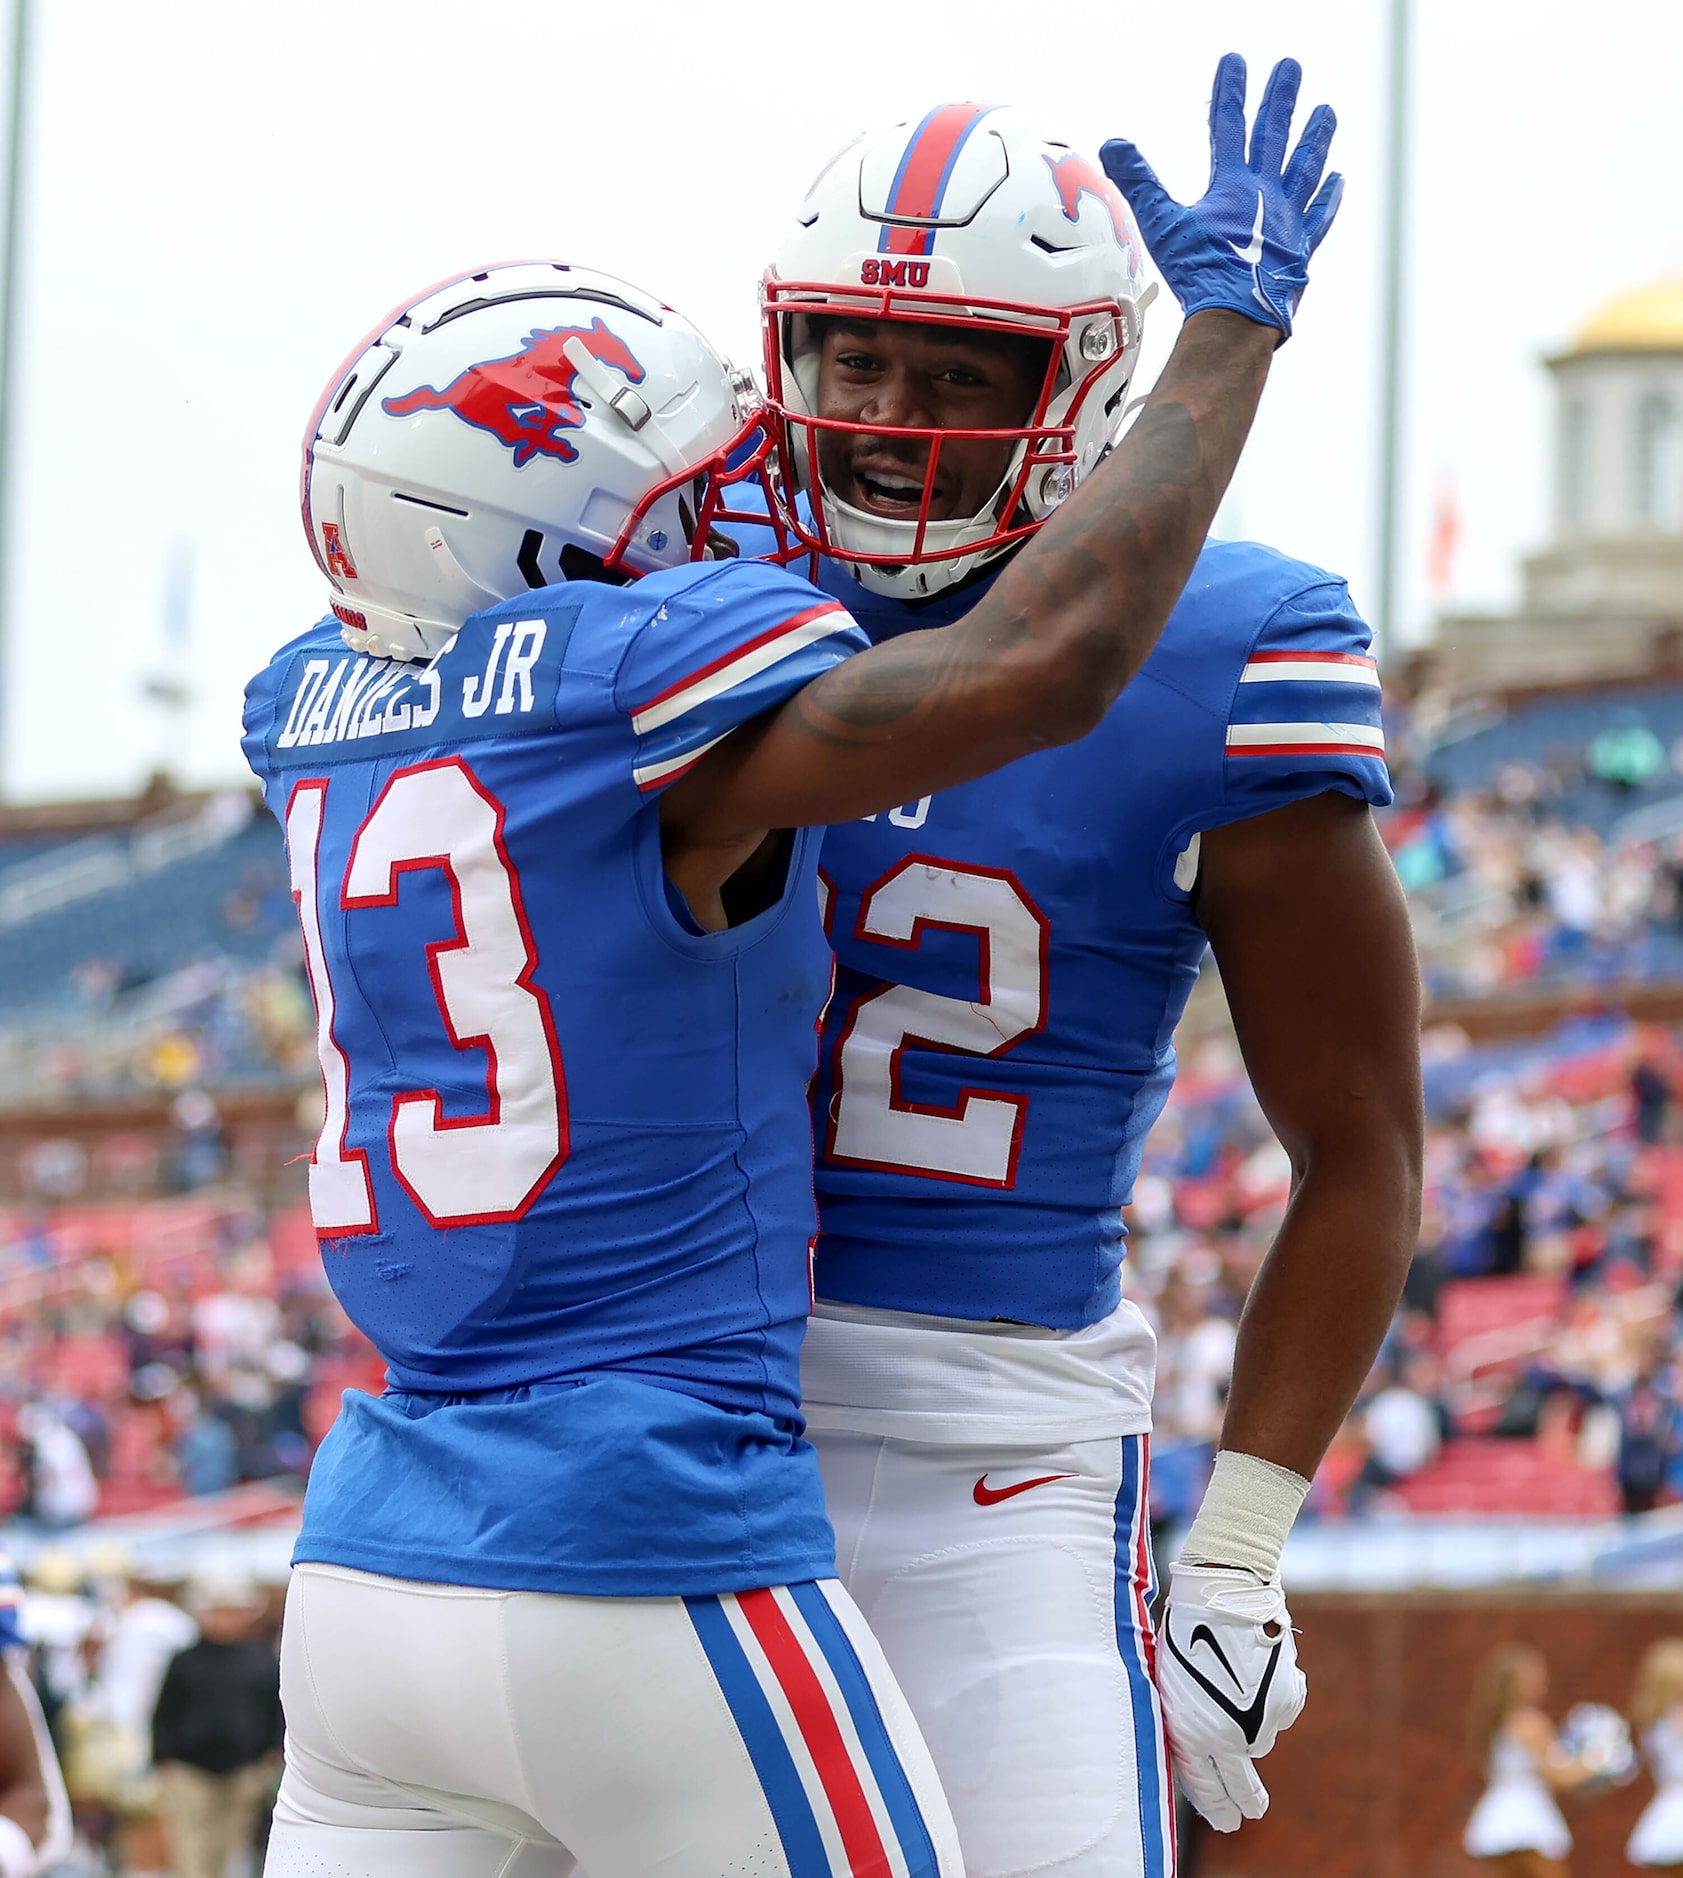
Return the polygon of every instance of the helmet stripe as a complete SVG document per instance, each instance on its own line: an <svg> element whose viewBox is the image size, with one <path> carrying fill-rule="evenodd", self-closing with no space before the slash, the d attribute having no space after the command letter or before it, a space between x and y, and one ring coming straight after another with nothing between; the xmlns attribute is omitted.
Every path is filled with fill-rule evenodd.
<svg viewBox="0 0 1683 1878"><path fill-rule="evenodd" d="M959 155L974 128L991 109L972 102L941 105L926 115L907 144L890 189L885 213L893 217L930 218L938 216L944 194ZM935 229L884 225L879 238L879 253L926 255L932 253Z"/></svg>

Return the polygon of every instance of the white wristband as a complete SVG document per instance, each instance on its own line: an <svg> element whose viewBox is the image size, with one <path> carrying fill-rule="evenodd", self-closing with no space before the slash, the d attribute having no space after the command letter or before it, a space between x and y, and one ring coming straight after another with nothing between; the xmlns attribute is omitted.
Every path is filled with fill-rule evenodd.
<svg viewBox="0 0 1683 1878"><path fill-rule="evenodd" d="M1277 1577L1284 1544L1311 1483L1289 1469L1251 1455L1223 1450L1217 1454L1212 1475L1179 1557L1184 1563L1240 1567L1267 1581Z"/></svg>
<svg viewBox="0 0 1683 1878"><path fill-rule="evenodd" d="M0 1878L32 1878L37 1869L37 1848L23 1828L8 1816L0 1815Z"/></svg>

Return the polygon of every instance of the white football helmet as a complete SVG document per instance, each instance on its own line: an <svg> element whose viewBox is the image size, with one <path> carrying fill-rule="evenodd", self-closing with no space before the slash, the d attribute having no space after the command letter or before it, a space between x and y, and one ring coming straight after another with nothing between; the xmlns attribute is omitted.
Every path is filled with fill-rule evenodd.
<svg viewBox="0 0 1683 1878"><path fill-rule="evenodd" d="M470 614L515 593L602 568L628 577L705 557L729 486L761 476L773 441L758 395L685 319L639 289L600 273L549 261L498 265L450 280L394 311L336 372L310 420L303 451L302 514L315 558L336 591L333 605L351 649L403 660L431 658ZM736 517L764 529L764 507Z"/></svg>
<svg viewBox="0 0 1683 1878"><path fill-rule="evenodd" d="M761 302L768 388L787 437L790 477L811 501L810 519L790 509L783 519L809 546L846 564L866 588L914 600L956 583L1037 527L1109 448L1119 429L1152 289L1145 284L1145 252L1130 210L1099 167L1064 144L1044 137L1015 109L948 103L849 146L819 174L764 279ZM839 500L818 471L819 433L873 434L873 427L819 416L818 376L821 330L814 314L1010 332L1048 341L1049 367L1033 410L1013 431L911 431L930 445L921 512L913 521L876 516ZM1008 471L982 508L968 518L931 522L929 511L941 437L1013 438Z"/></svg>

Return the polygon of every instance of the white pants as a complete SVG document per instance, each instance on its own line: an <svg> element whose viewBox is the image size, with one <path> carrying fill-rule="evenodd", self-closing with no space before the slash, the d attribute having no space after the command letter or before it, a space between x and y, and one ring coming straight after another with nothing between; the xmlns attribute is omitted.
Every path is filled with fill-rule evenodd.
<svg viewBox="0 0 1683 1878"><path fill-rule="evenodd" d="M1173 1798L1154 1675L1154 1643L1146 1607L1154 1589L1145 1496L1150 1450L1144 1434L1022 1438L1037 1409L1068 1398L1070 1375L1095 1360L1106 1333L1079 1333L1082 1347L1057 1386L1040 1386L1057 1349L1046 1337L1023 1339L1023 1417L1014 1440L1000 1412L968 1442L951 1420L931 1420L935 1440L834 1426L841 1373L854 1366L865 1418L881 1424L902 1403L938 1400L939 1373L985 1378L996 1412L1010 1399L1011 1344L993 1328L947 1331L949 1355L928 1335L926 1357L886 1325L815 1321L829 1400L809 1433L819 1452L842 1578L873 1630L925 1736L956 1821L968 1878L1173 1878ZM1108 1338L1120 1362L1137 1369L1151 1354L1125 1322Z"/></svg>
<svg viewBox="0 0 1683 1878"><path fill-rule="evenodd" d="M834 1581L714 1597L606 1599L437 1586L306 1564L294 1570L283 1633L281 1679L287 1722L286 1763L266 1867L267 1878L569 1878L584 1866L597 1878L962 1878L953 1826L917 1728L854 1604Z"/></svg>

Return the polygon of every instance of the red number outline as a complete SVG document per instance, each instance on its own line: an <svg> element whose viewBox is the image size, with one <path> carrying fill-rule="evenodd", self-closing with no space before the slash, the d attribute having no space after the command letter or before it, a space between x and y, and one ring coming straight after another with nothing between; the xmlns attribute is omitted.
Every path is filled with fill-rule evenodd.
<svg viewBox="0 0 1683 1878"><path fill-rule="evenodd" d="M402 875L436 869L443 873L450 891L455 938L431 942L425 949L437 1007L448 1037L456 1050L482 1049L486 1057L487 1106L481 1115L444 1117L438 1089L414 1089L394 1095L386 1132L392 1173L427 1222L437 1229L516 1222L523 1218L565 1162L570 1152L569 1108L562 1056L547 994L534 982L539 960L517 872L509 858L504 838L505 809L460 757L449 757L404 767L390 777L354 836L339 897L341 910L397 906ZM443 768L459 769L472 790L494 811L494 847L508 883L513 910L525 953L525 964L513 982L536 1001L549 1055L556 1101L558 1150L515 1208L470 1215L435 1216L405 1174L399 1162L394 1130L403 1107L430 1102L435 1132L498 1125L501 1104L496 1053L488 1035L458 1036L445 999L437 961L442 953L467 949L459 884L447 854L409 859L391 864L389 894L351 896L347 890L360 841L394 786L407 776Z"/></svg>
<svg viewBox="0 0 1683 1878"><path fill-rule="evenodd" d="M834 1164L1005 1191L1014 1188L1030 1096L965 1085L952 1107L908 1102L901 1091L902 1055L910 1047L985 1061L1001 1057L1046 1028L1049 984L1050 926L1014 870L955 862L924 853L910 853L868 885L859 896L852 937L859 942L907 951L920 949L926 928L974 935L978 945L978 991L977 1004L991 1004L991 944L988 929L974 924L918 916L907 939L896 939L865 929L865 918L872 899L903 872L914 865L936 868L945 873L989 878L1006 882L1035 921L1039 932L1039 1017L1037 1022L989 1052L970 1051L904 1030L889 1060L889 1111L963 1123L967 1104L974 1099L1008 1103L1016 1110L1005 1177L998 1179L929 1168L912 1162L885 1162L839 1153L835 1145L844 1093L842 1054L865 1007L903 986L896 980L854 995L831 1046L831 1098L826 1119L825 1159Z"/></svg>

